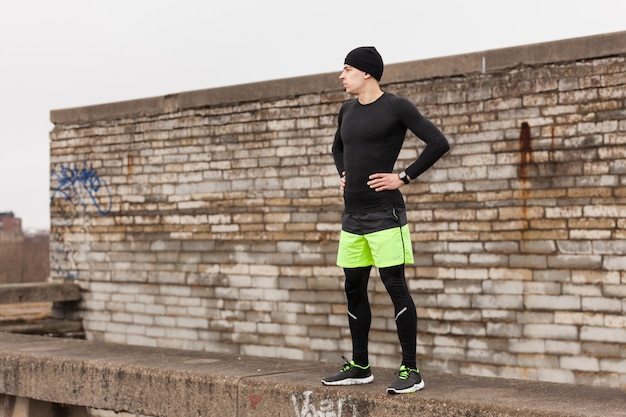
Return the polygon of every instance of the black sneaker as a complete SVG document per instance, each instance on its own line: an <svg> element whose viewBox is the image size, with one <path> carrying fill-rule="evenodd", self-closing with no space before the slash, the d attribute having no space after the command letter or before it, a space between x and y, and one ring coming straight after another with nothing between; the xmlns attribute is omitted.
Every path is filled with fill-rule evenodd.
<svg viewBox="0 0 626 417"><path fill-rule="evenodd" d="M375 379L371 372L371 368L369 364L365 367L356 364L353 360L349 361L344 357L343 358L346 362L346 364L340 372L334 375L329 376L321 380L322 384L331 386L365 384L370 383Z"/></svg>
<svg viewBox="0 0 626 417"><path fill-rule="evenodd" d="M392 394L402 394L415 392L424 388L424 382L421 377L420 371L417 369L413 369L409 368L404 365L401 365L397 379L392 383L391 383L387 389L387 393Z"/></svg>

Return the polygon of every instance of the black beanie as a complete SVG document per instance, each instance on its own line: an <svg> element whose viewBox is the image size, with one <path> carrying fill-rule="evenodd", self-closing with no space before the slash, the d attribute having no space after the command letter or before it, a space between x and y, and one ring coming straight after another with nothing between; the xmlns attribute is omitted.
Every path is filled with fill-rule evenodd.
<svg viewBox="0 0 626 417"><path fill-rule="evenodd" d="M381 79L383 72L383 61L381 56L378 52L375 47L359 47L349 52L345 59L344 63L371 75L379 81Z"/></svg>

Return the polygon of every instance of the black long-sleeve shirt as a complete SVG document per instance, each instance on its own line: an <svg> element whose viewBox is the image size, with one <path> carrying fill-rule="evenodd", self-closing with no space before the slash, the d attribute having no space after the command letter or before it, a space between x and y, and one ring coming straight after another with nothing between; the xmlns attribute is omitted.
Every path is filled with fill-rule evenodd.
<svg viewBox="0 0 626 417"><path fill-rule="evenodd" d="M378 192L368 186L369 176L375 173L391 173L403 144L407 129L425 142L426 146L415 161L404 170L410 178L415 179L434 164L449 148L449 143L441 131L420 113L410 101L390 93L384 93L379 99L364 106L356 99L343 104L338 115L338 126L332 148L332 152L336 167L340 175L345 171L346 181L344 192L345 212L370 212L392 207L404 207L404 199L398 189Z"/></svg>

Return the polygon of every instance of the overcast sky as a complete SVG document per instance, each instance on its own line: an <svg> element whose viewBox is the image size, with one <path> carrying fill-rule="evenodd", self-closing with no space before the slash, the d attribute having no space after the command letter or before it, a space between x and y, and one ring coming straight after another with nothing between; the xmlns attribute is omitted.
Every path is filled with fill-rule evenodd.
<svg viewBox="0 0 626 417"><path fill-rule="evenodd" d="M50 164L49 155L50 110L142 98L214 87L336 71L340 72L346 52L357 46L376 45L387 64L626 30L626 1L616 0L384 0L320 0L303 2L292 0L2 0L0 12L0 212L11 211L21 218L25 229L49 229Z"/></svg>

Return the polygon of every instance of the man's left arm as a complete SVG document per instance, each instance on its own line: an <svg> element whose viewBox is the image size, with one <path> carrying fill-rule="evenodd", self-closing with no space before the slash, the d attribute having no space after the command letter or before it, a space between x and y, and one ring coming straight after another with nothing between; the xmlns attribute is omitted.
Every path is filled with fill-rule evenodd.
<svg viewBox="0 0 626 417"><path fill-rule="evenodd" d="M405 169L406 174L413 180L427 170L445 154L450 148L448 140L442 132L429 120L420 113L414 105L407 100L403 100L399 105L401 117L408 129L420 139L426 143L425 147L414 162Z"/></svg>

